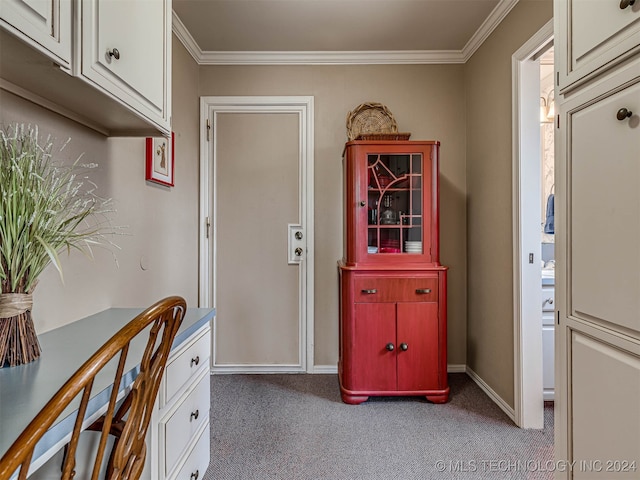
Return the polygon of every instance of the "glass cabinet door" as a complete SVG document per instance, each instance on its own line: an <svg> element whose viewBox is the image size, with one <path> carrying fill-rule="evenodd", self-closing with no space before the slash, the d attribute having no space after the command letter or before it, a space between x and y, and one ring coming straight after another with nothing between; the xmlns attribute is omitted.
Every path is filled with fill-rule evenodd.
<svg viewBox="0 0 640 480"><path fill-rule="evenodd" d="M367 253L371 255L380 255L397 253L416 254L423 254L424 215L423 208L423 185L424 181L423 170L424 164L423 153L391 154L379 154L367 153L367 160L367 224Z"/></svg>

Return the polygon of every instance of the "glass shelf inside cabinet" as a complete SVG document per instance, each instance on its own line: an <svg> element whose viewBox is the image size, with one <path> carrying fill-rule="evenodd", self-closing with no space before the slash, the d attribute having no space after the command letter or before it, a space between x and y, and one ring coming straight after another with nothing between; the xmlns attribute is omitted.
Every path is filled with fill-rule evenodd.
<svg viewBox="0 0 640 480"><path fill-rule="evenodd" d="M421 154L368 154L367 159L368 187L368 254L404 253L411 254L422 254L423 220L422 203L423 159Z"/></svg>

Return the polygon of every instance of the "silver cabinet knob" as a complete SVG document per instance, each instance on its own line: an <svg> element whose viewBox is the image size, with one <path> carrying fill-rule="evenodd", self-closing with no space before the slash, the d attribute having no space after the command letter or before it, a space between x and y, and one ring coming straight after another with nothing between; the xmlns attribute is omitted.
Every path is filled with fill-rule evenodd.
<svg viewBox="0 0 640 480"><path fill-rule="evenodd" d="M109 57L112 57L119 61L120 58L120 54L118 50L119 49L113 48L112 50L108 50L107 54L108 52Z"/></svg>
<svg viewBox="0 0 640 480"><path fill-rule="evenodd" d="M295 234L295 237L297 240L301 240L303 237L303 233L301 231L297 231Z"/></svg>
<svg viewBox="0 0 640 480"><path fill-rule="evenodd" d="M301 247L297 247L294 252L295 252L296 257L297 256L301 256L303 252L302 248Z"/></svg>

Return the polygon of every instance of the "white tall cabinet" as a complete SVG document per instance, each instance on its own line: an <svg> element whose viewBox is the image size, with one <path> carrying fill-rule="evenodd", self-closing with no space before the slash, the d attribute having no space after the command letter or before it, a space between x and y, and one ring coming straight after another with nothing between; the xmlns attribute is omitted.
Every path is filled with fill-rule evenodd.
<svg viewBox="0 0 640 480"><path fill-rule="evenodd" d="M556 472L556 478L585 478L630 479L640 478L640 82L640 3L627 0L555 0L554 5L557 84L556 96L559 113L556 123L556 392L556 460L574 462L573 467Z"/></svg>

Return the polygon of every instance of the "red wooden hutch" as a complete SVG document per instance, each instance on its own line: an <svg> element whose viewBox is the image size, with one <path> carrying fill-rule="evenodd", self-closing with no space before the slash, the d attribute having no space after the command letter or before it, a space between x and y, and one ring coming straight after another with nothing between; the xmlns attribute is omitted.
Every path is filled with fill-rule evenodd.
<svg viewBox="0 0 640 480"><path fill-rule="evenodd" d="M357 140L346 143L343 161L345 216L344 258L339 262L340 284L340 337L338 369L342 399L345 403L358 404L373 396L392 396L401 395L424 396L435 404L448 401L446 314L446 267L439 264L439 141L367 141Z"/></svg>

